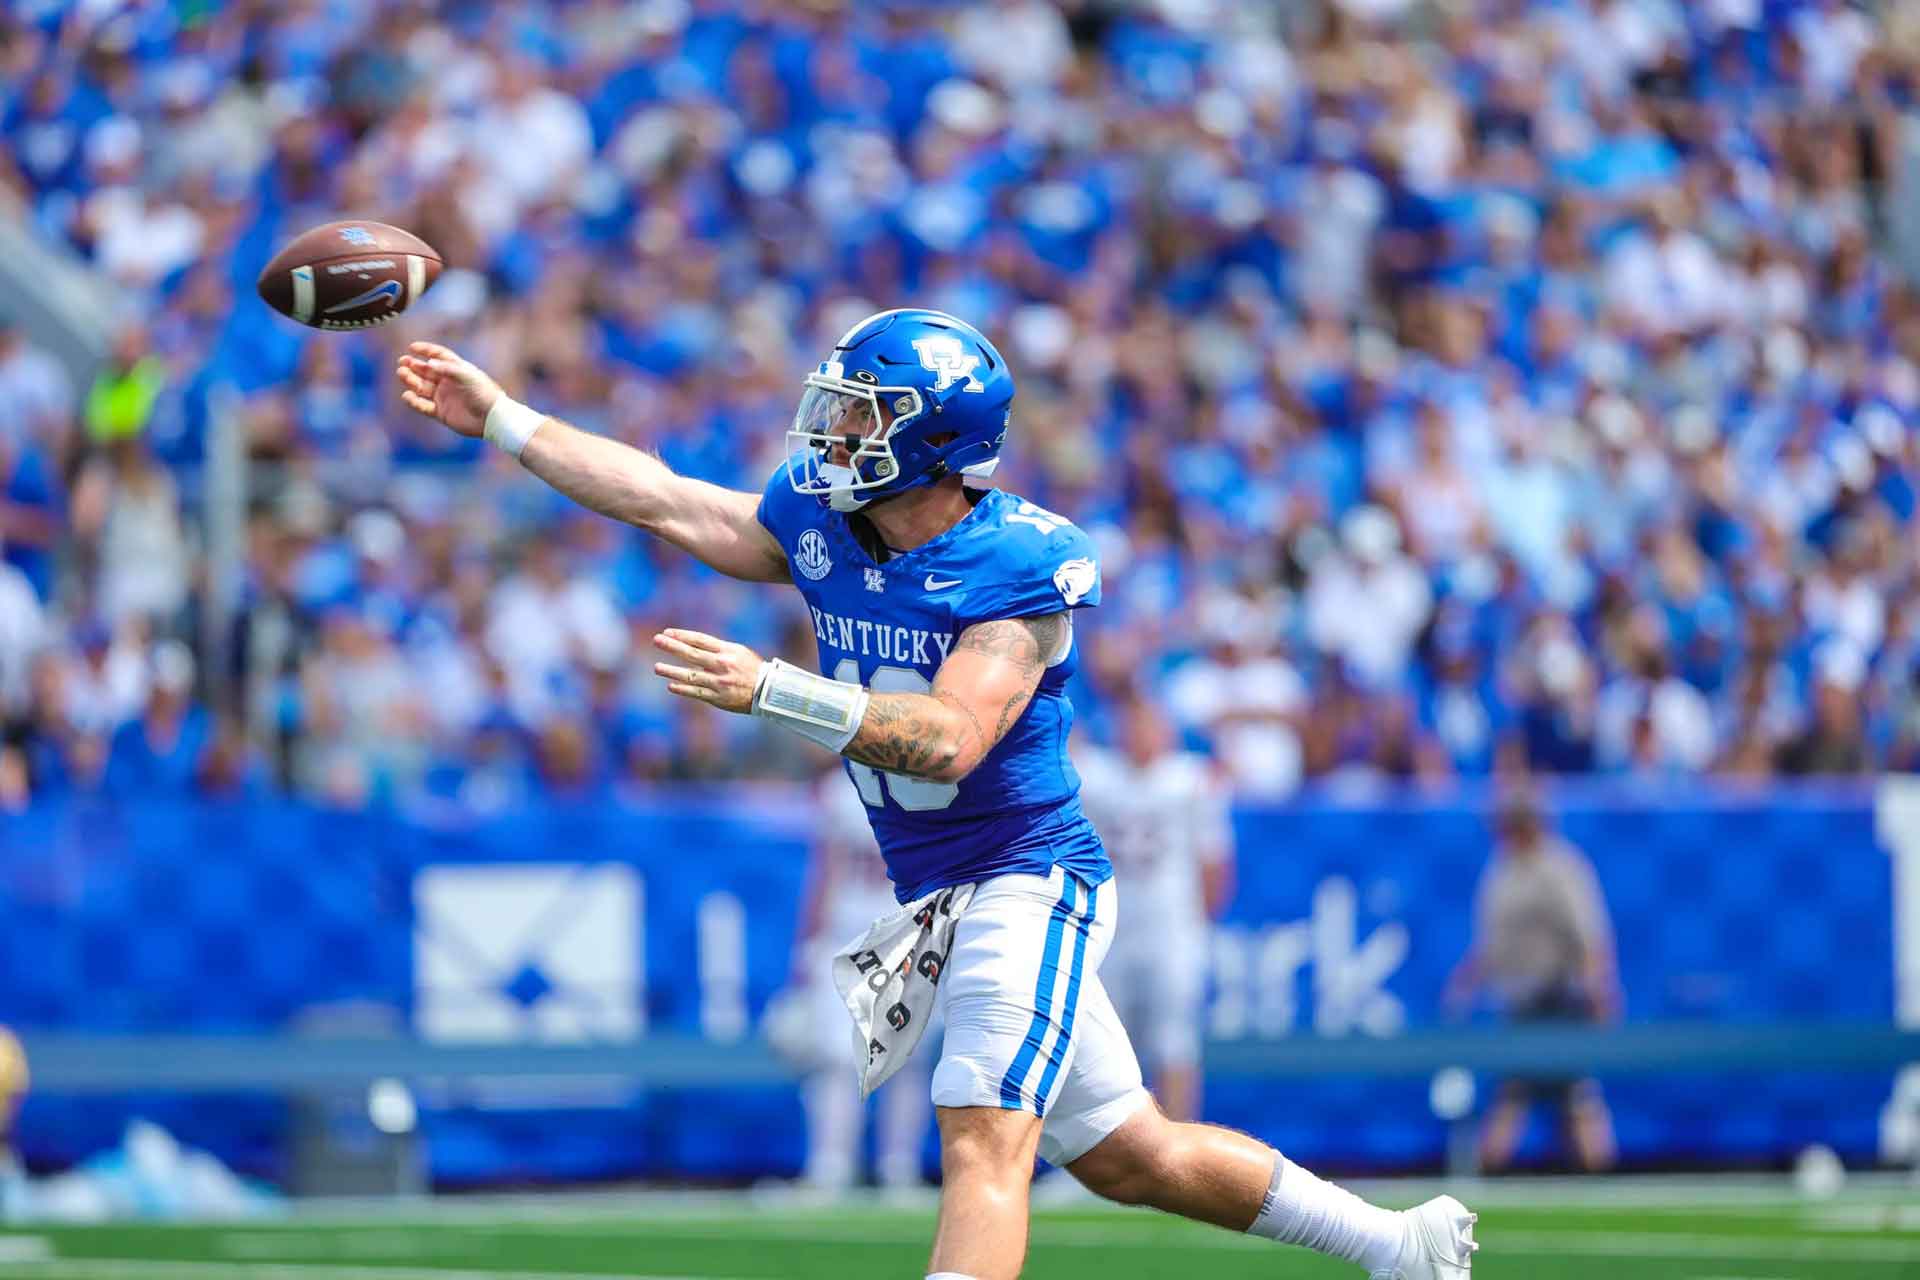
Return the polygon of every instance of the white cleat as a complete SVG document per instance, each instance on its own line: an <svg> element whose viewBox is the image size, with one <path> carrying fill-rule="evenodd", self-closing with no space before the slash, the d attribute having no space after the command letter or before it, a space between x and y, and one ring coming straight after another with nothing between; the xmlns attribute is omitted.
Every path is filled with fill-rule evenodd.
<svg viewBox="0 0 1920 1280"><path fill-rule="evenodd" d="M1407 1240L1394 1267L1370 1272L1370 1280L1466 1280L1470 1273L1472 1253L1480 1246L1471 1238L1477 1215L1469 1211L1454 1197L1442 1195L1403 1212L1408 1228Z"/></svg>

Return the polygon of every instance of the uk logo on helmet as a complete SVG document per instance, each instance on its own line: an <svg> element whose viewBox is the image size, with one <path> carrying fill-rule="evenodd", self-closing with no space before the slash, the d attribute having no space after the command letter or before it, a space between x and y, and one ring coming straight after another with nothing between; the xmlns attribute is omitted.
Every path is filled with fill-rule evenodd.
<svg viewBox="0 0 1920 1280"><path fill-rule="evenodd" d="M984 392L984 384L972 373L980 362L980 357L966 352L958 339L946 334L934 334L913 340L912 344L919 355L923 367L937 374L935 390L941 392L960 379L967 379L963 391Z"/></svg>
<svg viewBox="0 0 1920 1280"><path fill-rule="evenodd" d="M802 534L796 546L795 562L804 576L810 580L818 581L830 571L832 566L826 540L818 530L809 529Z"/></svg>

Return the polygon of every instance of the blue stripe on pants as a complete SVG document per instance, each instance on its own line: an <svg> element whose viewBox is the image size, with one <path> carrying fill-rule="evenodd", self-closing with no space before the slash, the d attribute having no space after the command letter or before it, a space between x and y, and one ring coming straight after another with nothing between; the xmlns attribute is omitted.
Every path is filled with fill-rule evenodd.
<svg viewBox="0 0 1920 1280"><path fill-rule="evenodd" d="M1063 1064L1073 1028L1084 967L1084 957L1088 939L1096 912L1097 886L1088 886L1086 902L1082 911L1073 922L1076 933L1067 989L1063 1006L1060 1029L1049 1056L1049 1061L1036 1091L1037 1113L1044 1118L1048 1098L1054 1082Z"/></svg>
<svg viewBox="0 0 1920 1280"><path fill-rule="evenodd" d="M1072 909L1076 895L1077 880L1063 872L1064 884L1062 896L1052 910L1035 992L1035 1012L1023 1042L1001 1083L1001 1106L1015 1110L1022 1107L1021 1087L1039 1051L1049 1024L1053 988L1057 977L1059 956L1065 923Z"/></svg>

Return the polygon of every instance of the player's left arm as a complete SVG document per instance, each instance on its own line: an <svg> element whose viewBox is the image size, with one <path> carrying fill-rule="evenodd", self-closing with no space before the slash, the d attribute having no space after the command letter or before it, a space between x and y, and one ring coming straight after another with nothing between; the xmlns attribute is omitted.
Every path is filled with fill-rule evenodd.
<svg viewBox="0 0 1920 1280"><path fill-rule="evenodd" d="M1066 612L1036 617L979 622L963 630L936 674L929 694L893 693L871 695L858 731L842 752L847 757L887 771L944 782L958 782L971 773L1014 724L1032 698L1051 657L1061 650L1070 621Z"/></svg>
<svg viewBox="0 0 1920 1280"><path fill-rule="evenodd" d="M964 779L1006 734L1027 706L1050 662L1064 649L1071 624L1067 613L980 622L963 629L935 676L930 693L866 693L854 687L807 674L823 709L842 690L854 690L865 702L837 749L848 758L894 773L951 783ZM753 712L767 663L748 647L699 633L675 629L655 635L655 645L680 662L657 662L654 668L673 693L738 713ZM808 734L832 747L826 737Z"/></svg>

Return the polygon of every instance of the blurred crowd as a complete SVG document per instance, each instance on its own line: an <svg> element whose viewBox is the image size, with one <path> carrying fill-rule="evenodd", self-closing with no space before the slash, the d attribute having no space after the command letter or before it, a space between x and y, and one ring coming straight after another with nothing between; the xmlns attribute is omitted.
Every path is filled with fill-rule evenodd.
<svg viewBox="0 0 1920 1280"><path fill-rule="evenodd" d="M1076 706L1096 739L1131 693L1149 693L1251 793L1283 794L1312 781L1494 773L1847 774L1920 765L1920 295L1879 246L1920 92L1920 11L1831 0L1341 0L1315 4L617 0L508 4L406 0L14 0L0 31L0 214L86 256L122 304L112 357L89 388L16 332L0 332L0 806L59 791L151 787L503 805L536 790L582 796L627 782L799 774L819 765L743 720L670 704L642 659L657 624L703 627L810 663L811 639L785 595L732 584L557 499L507 462L402 411L389 378L394 348L419 335L451 342L531 404L660 453L681 472L757 489L778 461L801 375L854 317L908 301L978 322L1011 358L1020 387L1003 483L1088 528L1102 550L1107 602L1087 620ZM301 331L252 297L254 273L292 233L349 212L408 226L441 250L449 271L406 319L352 336ZM252 459L234 626L204 626L217 564L198 515L223 423Z"/></svg>

